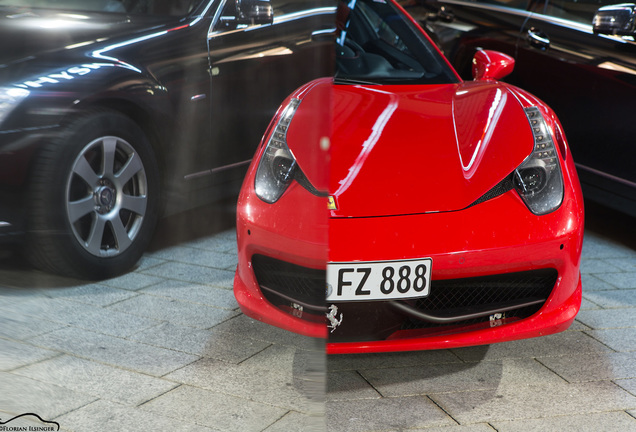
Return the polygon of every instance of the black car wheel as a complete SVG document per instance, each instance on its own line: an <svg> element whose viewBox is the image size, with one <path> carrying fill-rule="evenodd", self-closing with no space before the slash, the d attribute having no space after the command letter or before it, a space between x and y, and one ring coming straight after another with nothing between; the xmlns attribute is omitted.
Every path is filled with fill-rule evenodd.
<svg viewBox="0 0 636 432"><path fill-rule="evenodd" d="M37 159L32 176L30 219L26 254L34 265L45 270L70 276L91 279L100 279L114 276L131 268L139 259L150 241L158 218L159 194L159 177L153 150L142 130L129 118L113 111L98 111L81 116L66 126L60 138L46 145Z"/></svg>

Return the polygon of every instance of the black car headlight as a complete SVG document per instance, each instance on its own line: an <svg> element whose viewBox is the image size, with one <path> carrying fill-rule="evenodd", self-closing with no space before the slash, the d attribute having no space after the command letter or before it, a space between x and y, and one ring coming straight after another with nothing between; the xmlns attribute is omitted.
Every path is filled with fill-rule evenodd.
<svg viewBox="0 0 636 432"><path fill-rule="evenodd" d="M533 214L542 215L555 211L562 203L564 190L562 173L556 147L552 135L542 114L537 107L525 108L526 115L530 123L534 138L534 150L514 172L514 183L517 191Z"/></svg>
<svg viewBox="0 0 636 432"><path fill-rule="evenodd" d="M297 168L297 163L295 158L289 148L286 141L287 130L295 112L296 112L301 100L293 98L289 103L280 116L270 136L263 154L259 163L255 178L255 191L257 196L264 201L268 203L274 203L280 198L294 178L295 172Z"/></svg>

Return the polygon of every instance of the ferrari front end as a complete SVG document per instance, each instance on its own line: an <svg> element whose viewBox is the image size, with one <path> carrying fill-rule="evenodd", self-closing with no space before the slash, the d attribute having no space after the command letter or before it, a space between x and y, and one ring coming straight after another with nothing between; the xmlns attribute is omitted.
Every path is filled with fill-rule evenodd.
<svg viewBox="0 0 636 432"><path fill-rule="evenodd" d="M253 318L307 336L325 338L325 267L327 259L328 222L327 201L330 134L331 78L312 82L300 88L284 102L269 127L248 171L238 200L237 221L237 234L239 257L234 283L235 296L243 312Z"/></svg>

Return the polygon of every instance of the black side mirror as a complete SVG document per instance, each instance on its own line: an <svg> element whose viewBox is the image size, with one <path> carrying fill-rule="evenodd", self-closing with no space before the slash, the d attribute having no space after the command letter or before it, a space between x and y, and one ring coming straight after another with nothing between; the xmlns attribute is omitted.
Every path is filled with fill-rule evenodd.
<svg viewBox="0 0 636 432"><path fill-rule="evenodd" d="M612 5L599 8L593 18L593 30L595 34L600 34L626 36L634 35L636 32L636 4L628 3L622 4Z"/></svg>
<svg viewBox="0 0 636 432"><path fill-rule="evenodd" d="M236 0L237 24L269 24L273 23L273 9L270 0Z"/></svg>

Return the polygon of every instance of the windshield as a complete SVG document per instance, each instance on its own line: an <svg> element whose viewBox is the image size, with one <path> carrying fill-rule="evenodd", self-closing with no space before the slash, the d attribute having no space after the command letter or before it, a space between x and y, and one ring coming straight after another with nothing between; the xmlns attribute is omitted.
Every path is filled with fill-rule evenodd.
<svg viewBox="0 0 636 432"><path fill-rule="evenodd" d="M336 57L337 61L336 82L348 81L377 84L431 84L452 83L457 81L456 77L443 59L419 29L397 8L387 0L352 0L348 3L339 2L337 19L338 37L336 43Z"/></svg>
<svg viewBox="0 0 636 432"><path fill-rule="evenodd" d="M6 6L20 8L42 8L65 11L78 12L104 12L149 15L178 16L182 16L186 15L190 12L200 3L205 0L0 0L0 6Z"/></svg>

